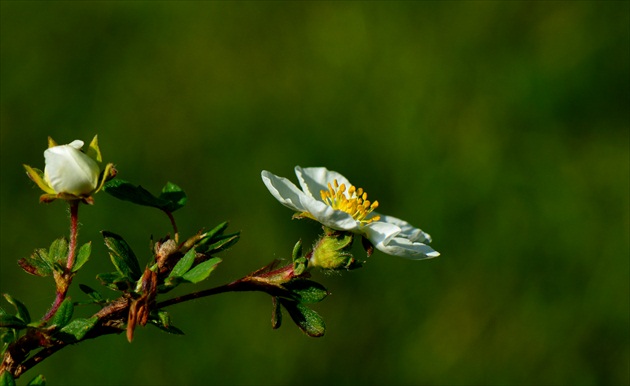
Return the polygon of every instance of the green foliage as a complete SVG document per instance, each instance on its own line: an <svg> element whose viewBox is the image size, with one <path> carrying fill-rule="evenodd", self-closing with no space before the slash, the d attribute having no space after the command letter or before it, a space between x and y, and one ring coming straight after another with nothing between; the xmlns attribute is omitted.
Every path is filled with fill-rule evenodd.
<svg viewBox="0 0 630 386"><path fill-rule="evenodd" d="M111 260L118 272L121 276L130 280L131 281L135 281L139 279L142 273L137 259L131 248L121 236L107 231L101 231L106 245L110 251Z"/></svg>
<svg viewBox="0 0 630 386"><path fill-rule="evenodd" d="M99 319L96 317L92 317L90 318L79 318L75 319L60 330L60 334L67 335L73 337L76 341L80 341L95 325Z"/></svg>
<svg viewBox="0 0 630 386"><path fill-rule="evenodd" d="M88 286L83 284L79 284L79 288L86 294L91 298L94 303L100 303L104 302L105 299L103 297L99 292Z"/></svg>
<svg viewBox="0 0 630 386"><path fill-rule="evenodd" d="M15 381L13 377L8 371L5 371L0 374L0 386L14 386L16 385Z"/></svg>
<svg viewBox="0 0 630 386"><path fill-rule="evenodd" d="M15 307L16 311L15 317L25 325L30 323L31 321L30 315L26 306L21 302L5 292L4 296L7 301Z"/></svg>
<svg viewBox="0 0 630 386"><path fill-rule="evenodd" d="M283 298L279 298L280 303L282 304L298 327L307 335L313 337L320 337L324 335L325 331L325 324L322 318L318 313L298 302ZM278 311L274 311L275 314Z"/></svg>
<svg viewBox="0 0 630 386"><path fill-rule="evenodd" d="M53 317L51 321L51 325L56 326L59 328L62 328L67 325L70 321L73 315L74 311L74 306L70 298L68 296L61 304L59 308Z"/></svg>
<svg viewBox="0 0 630 386"><path fill-rule="evenodd" d="M115 179L106 183L104 187L104 191L119 199L140 205L154 207L162 210L171 213L181 208L186 204L187 198L186 194L175 184L168 182L163 188L159 196L155 196L141 186L136 186L126 181L119 179Z"/></svg>
<svg viewBox="0 0 630 386"><path fill-rule="evenodd" d="M39 375L38 375L30 381L27 385L28 386L44 386L46 385L46 381L43 375L41 374Z"/></svg>
<svg viewBox="0 0 630 386"><path fill-rule="evenodd" d="M211 273L213 272L216 267L222 260L215 257L199 264L181 276L183 281L191 283L197 283L202 281L208 278Z"/></svg>
<svg viewBox="0 0 630 386"><path fill-rule="evenodd" d="M76 272L81 269L81 268L88 260L90 256L91 252L91 242L88 242L83 245L79 250L73 267L72 268L72 272Z"/></svg>

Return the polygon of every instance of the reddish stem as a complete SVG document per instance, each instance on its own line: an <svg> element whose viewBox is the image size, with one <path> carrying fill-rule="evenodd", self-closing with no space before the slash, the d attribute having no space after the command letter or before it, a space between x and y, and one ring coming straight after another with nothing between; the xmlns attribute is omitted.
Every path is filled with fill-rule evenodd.
<svg viewBox="0 0 630 386"><path fill-rule="evenodd" d="M56 280L57 284L56 297L54 302L50 309L41 320L45 322L51 319L57 311L65 298L73 277L72 270L75 260L77 242L78 226L78 215L79 201L69 201L70 209L70 218L71 222L70 231L70 240L66 268L60 279Z"/></svg>

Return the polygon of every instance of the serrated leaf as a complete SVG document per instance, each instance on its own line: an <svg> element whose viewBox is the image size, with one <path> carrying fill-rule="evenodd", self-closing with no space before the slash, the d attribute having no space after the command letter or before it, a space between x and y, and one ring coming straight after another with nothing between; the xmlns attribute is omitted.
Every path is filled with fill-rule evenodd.
<svg viewBox="0 0 630 386"><path fill-rule="evenodd" d="M79 288L86 294L94 301L98 303L102 302L105 300L104 299L100 293L88 286L83 284L79 284Z"/></svg>
<svg viewBox="0 0 630 386"><path fill-rule="evenodd" d="M53 270L53 262L49 258L48 252L45 248L40 248L35 250L31 256L20 259L18 263L27 273L38 276L48 276L52 274Z"/></svg>
<svg viewBox="0 0 630 386"><path fill-rule="evenodd" d="M104 186L104 191L119 199L137 204L137 205L148 206L160 209L164 211L171 212L182 207L186 201L186 195L180 188L173 184L167 183L159 197L155 196L141 186L136 186L126 181L119 179L115 179L108 182Z"/></svg>
<svg viewBox="0 0 630 386"><path fill-rule="evenodd" d="M195 248L192 248L181 258L173 268L171 272L168 277L182 277L185 273L189 271L193 264L196 256Z"/></svg>
<svg viewBox="0 0 630 386"><path fill-rule="evenodd" d="M319 314L305 306L297 302L282 298L278 298L296 324L303 332L312 337L320 337L324 335L325 331L325 324L323 319Z"/></svg>
<svg viewBox="0 0 630 386"><path fill-rule="evenodd" d="M10 371L3 371L0 375L0 386L16 386L15 381L13 377L9 372Z"/></svg>
<svg viewBox="0 0 630 386"><path fill-rule="evenodd" d="M48 258L50 262L58 263L63 266L67 260L68 252L68 243L67 238L63 237L53 241L49 249L48 254Z"/></svg>
<svg viewBox="0 0 630 386"><path fill-rule="evenodd" d="M300 279L296 279L284 284L284 287L295 295L295 300L304 304L320 302L330 294L324 286L312 280Z"/></svg>
<svg viewBox="0 0 630 386"><path fill-rule="evenodd" d="M216 257L201 263L194 267L181 277L182 279L190 283L197 283L206 279L212 272L216 267L222 260Z"/></svg>
<svg viewBox="0 0 630 386"><path fill-rule="evenodd" d="M72 272L77 272L88 260L90 256L91 252L91 242L89 242L85 244L79 249L73 268L72 266Z"/></svg>
<svg viewBox="0 0 630 386"><path fill-rule="evenodd" d="M162 209L171 213L181 208L185 205L187 201L187 197L184 191L178 186L168 181L167 184L163 188L158 198L170 202L167 206Z"/></svg>
<svg viewBox="0 0 630 386"><path fill-rule="evenodd" d="M61 328L65 326L69 323L72 318L74 307L72 302L70 298L66 298L61 304L51 320L51 325L57 326Z"/></svg>
<svg viewBox="0 0 630 386"><path fill-rule="evenodd" d="M44 386L46 385L46 381L43 375L41 374L31 380L27 385L28 386Z"/></svg>
<svg viewBox="0 0 630 386"><path fill-rule="evenodd" d="M5 292L4 296L7 301L15 307L17 312L15 316L25 324L27 324L31 322L30 314L29 314L28 310L24 304Z"/></svg>
<svg viewBox="0 0 630 386"><path fill-rule="evenodd" d="M124 276L129 278L133 281L137 281L141 277L142 273L137 259L131 248L122 237L114 233L106 231L101 231L106 245L111 252L110 255L112 261L118 272Z"/></svg>
<svg viewBox="0 0 630 386"><path fill-rule="evenodd" d="M88 319L84 318L76 319L71 322L60 330L61 333L67 334L72 336L78 341L82 339L94 326L98 322L98 317L93 317Z"/></svg>

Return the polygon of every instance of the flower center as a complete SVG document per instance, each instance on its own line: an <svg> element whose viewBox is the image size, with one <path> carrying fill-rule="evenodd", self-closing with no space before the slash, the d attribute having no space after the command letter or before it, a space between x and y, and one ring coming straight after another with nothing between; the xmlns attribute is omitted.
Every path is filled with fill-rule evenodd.
<svg viewBox="0 0 630 386"><path fill-rule="evenodd" d="M378 201L371 202L367 199L367 195L362 188L358 188L351 186L346 190L346 184L339 185L336 179L332 183L328 183L328 190L321 190L320 192L323 202L335 209L343 211L349 214L355 219L363 224L367 224L379 220L380 216L377 215L367 218L378 206Z"/></svg>

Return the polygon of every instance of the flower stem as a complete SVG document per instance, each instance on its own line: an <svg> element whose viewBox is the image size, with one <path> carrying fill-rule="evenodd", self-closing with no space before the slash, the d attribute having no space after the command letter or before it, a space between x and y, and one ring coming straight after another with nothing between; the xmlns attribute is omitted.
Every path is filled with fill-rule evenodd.
<svg viewBox="0 0 630 386"><path fill-rule="evenodd" d="M46 322L52 318L59 308L62 302L64 301L73 277L72 270L75 261L78 229L78 213L79 203L78 199L73 201L69 201L70 209L70 219L71 223L70 230L70 240L66 266L65 272L58 278L56 276L56 281L57 287L55 300L49 311L43 316L42 321Z"/></svg>
<svg viewBox="0 0 630 386"><path fill-rule="evenodd" d="M66 268L70 273L74 265L75 259L75 255L77 243L78 225L78 215L79 201L75 200L70 202L70 214L71 220L69 249Z"/></svg>

